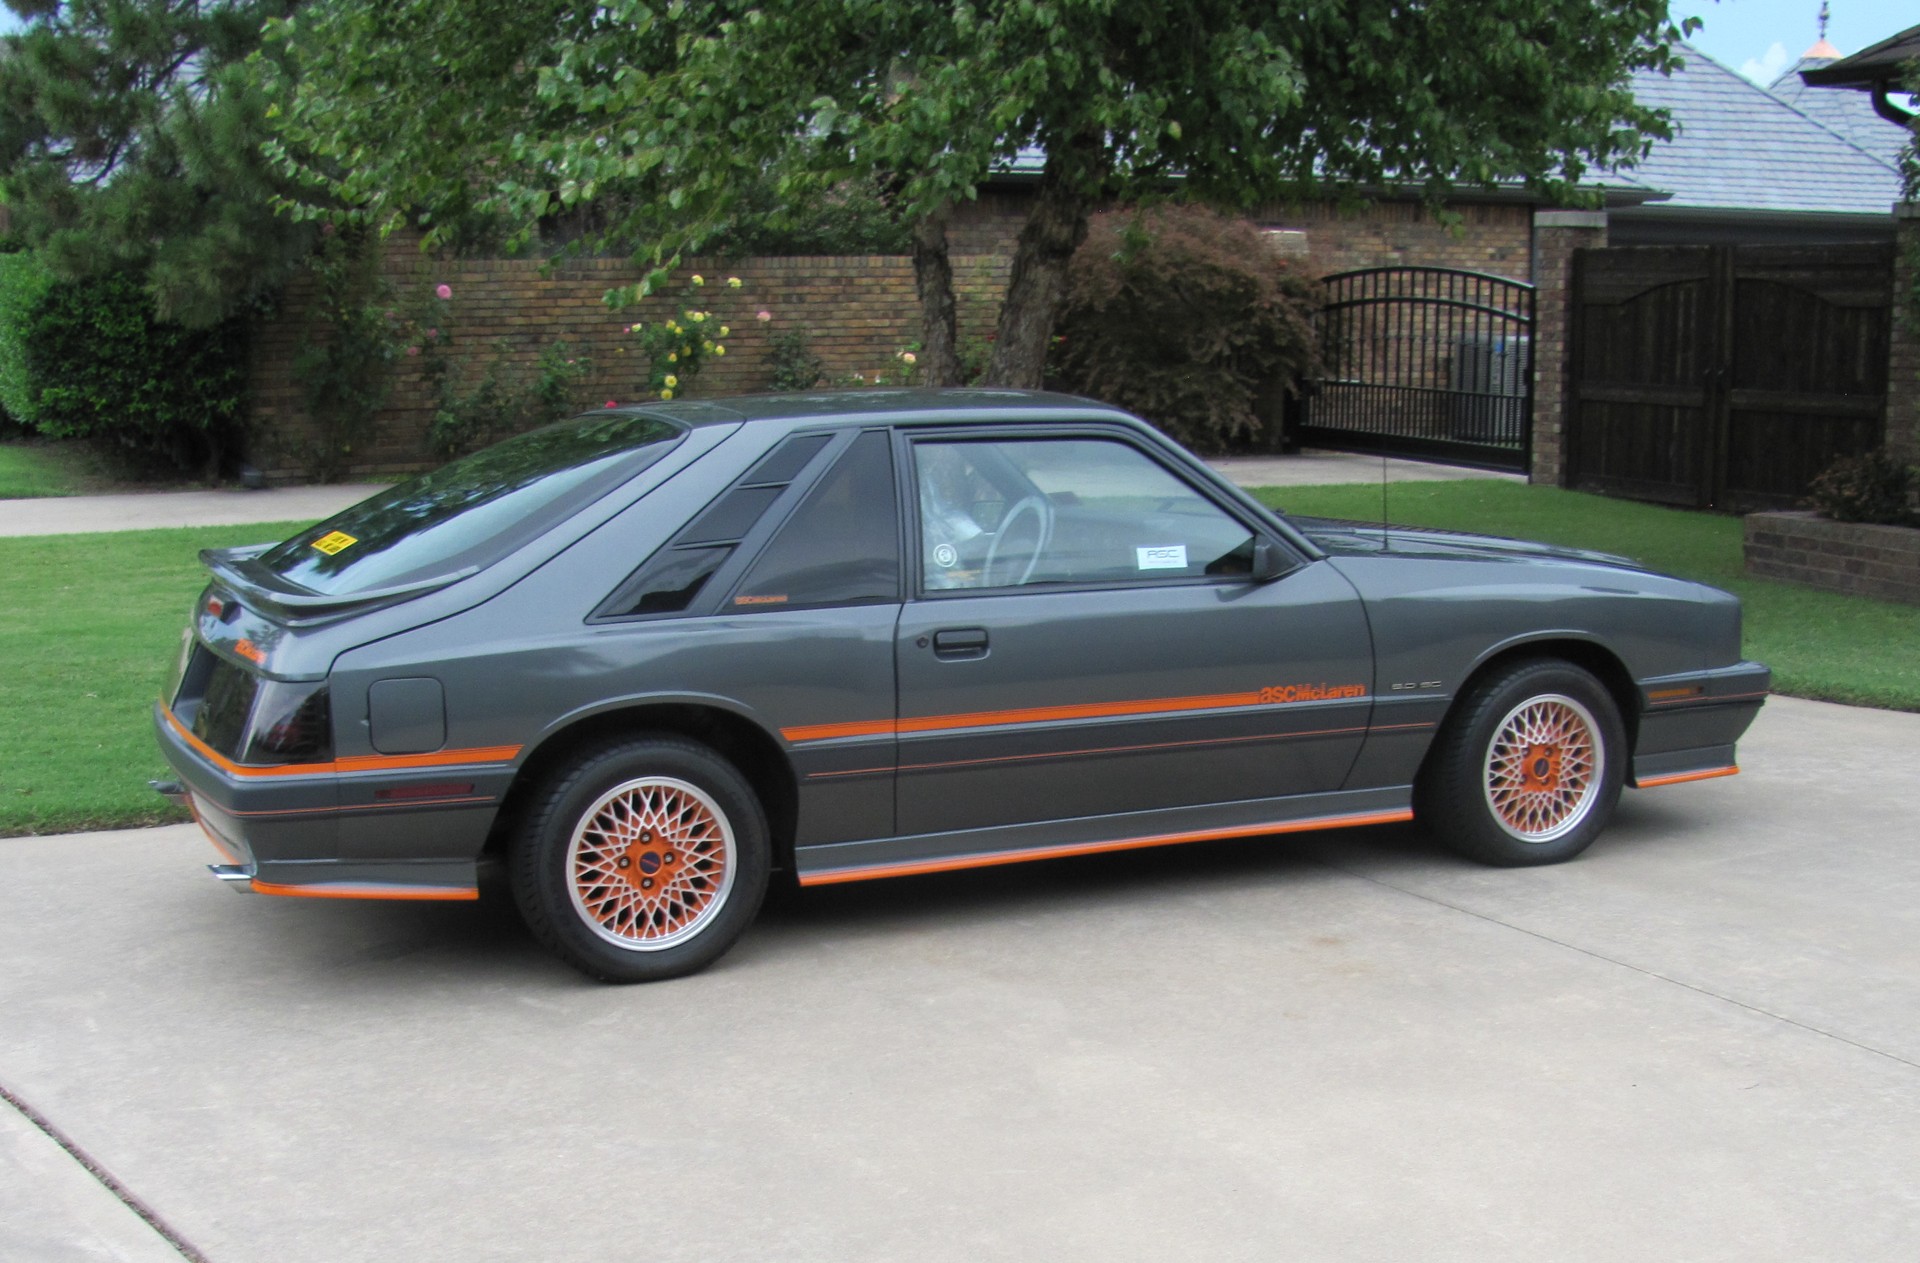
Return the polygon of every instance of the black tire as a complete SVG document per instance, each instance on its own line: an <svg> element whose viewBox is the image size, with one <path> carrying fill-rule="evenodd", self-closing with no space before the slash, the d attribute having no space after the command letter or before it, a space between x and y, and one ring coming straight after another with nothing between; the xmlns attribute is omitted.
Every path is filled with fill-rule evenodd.
<svg viewBox="0 0 1920 1263"><path fill-rule="evenodd" d="M1628 750L1617 706L1602 684L1582 668L1557 659L1530 659L1497 670L1470 686L1446 717L1415 788L1415 808L1420 822L1460 854L1494 866L1525 866L1563 862L1584 851L1607 825L1619 798Z"/></svg>
<svg viewBox="0 0 1920 1263"><path fill-rule="evenodd" d="M663 735L588 748L553 775L539 791L510 851L509 874L516 903L533 936L554 953L594 979L619 983L655 981L695 972L718 958L741 936L758 911L768 880L770 849L764 811L747 782L732 765L702 745Z"/></svg>

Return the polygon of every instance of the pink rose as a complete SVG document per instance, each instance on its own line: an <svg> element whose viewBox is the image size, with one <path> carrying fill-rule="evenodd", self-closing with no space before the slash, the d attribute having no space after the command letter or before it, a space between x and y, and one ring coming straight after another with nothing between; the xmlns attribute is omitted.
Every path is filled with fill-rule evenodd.
<svg viewBox="0 0 1920 1263"><path fill-rule="evenodd" d="M617 407L618 405L616 400L609 399L605 402L604 407L609 408Z"/></svg>
<svg viewBox="0 0 1920 1263"><path fill-rule="evenodd" d="M405 354L409 357L417 357L421 352L421 348L416 345L410 345L405 350Z"/></svg>
<svg viewBox="0 0 1920 1263"><path fill-rule="evenodd" d="M762 322L767 322L772 319L772 315L770 311L764 309L757 312L756 319Z"/></svg>
<svg viewBox="0 0 1920 1263"><path fill-rule="evenodd" d="M425 335L428 341L437 340L438 332L437 328L431 327L426 330Z"/></svg>
<svg viewBox="0 0 1920 1263"><path fill-rule="evenodd" d="M437 286L435 292L438 298L445 300L451 299L452 295L452 290L449 284L442 283Z"/></svg>

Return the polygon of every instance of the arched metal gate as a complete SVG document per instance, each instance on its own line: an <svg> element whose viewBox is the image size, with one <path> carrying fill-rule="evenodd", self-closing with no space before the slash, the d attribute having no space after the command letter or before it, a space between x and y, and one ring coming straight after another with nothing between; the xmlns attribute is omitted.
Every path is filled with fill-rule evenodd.
<svg viewBox="0 0 1920 1263"><path fill-rule="evenodd" d="M1299 442L1328 448L1372 451L1479 466L1523 470L1528 468L1532 411L1534 290L1530 285L1483 273L1428 267L1400 267L1357 270L1323 278L1327 298L1318 319L1326 375L1306 387L1293 431Z"/></svg>

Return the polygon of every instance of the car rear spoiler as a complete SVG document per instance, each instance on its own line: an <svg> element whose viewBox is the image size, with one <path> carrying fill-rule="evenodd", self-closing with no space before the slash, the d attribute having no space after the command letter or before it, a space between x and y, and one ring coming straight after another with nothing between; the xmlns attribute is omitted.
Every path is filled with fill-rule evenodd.
<svg viewBox="0 0 1920 1263"><path fill-rule="evenodd" d="M480 566L471 566L407 584L339 594L322 594L273 582L272 574L253 562L271 545L201 550L198 558L217 579L232 590L246 603L294 625L321 622L354 611L410 599L435 591L478 573Z"/></svg>

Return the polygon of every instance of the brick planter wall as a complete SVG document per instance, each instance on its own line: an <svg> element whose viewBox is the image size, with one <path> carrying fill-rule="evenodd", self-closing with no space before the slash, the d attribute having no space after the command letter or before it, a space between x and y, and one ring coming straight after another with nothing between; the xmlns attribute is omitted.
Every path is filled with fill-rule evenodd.
<svg viewBox="0 0 1920 1263"><path fill-rule="evenodd" d="M1751 513L1744 520L1745 569L1750 575L1781 579L1836 592L1920 605L1920 528L1858 524L1837 522L1804 511Z"/></svg>

